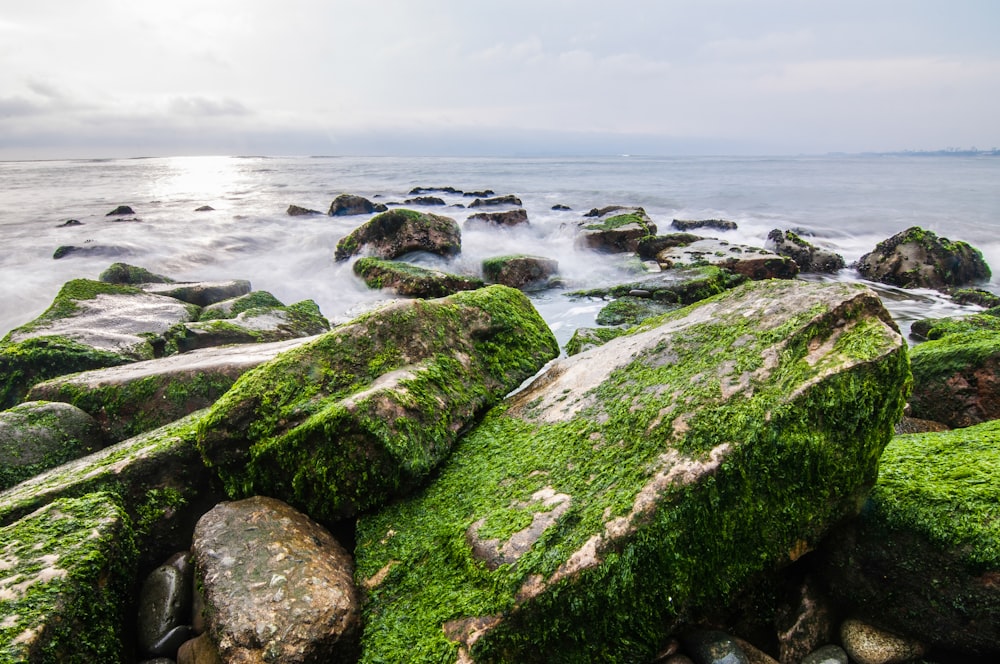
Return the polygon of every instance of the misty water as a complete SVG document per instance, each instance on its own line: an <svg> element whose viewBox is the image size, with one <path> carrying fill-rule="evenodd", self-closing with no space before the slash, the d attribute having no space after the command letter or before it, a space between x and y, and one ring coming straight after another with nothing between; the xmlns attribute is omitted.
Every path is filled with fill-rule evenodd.
<svg viewBox="0 0 1000 664"><path fill-rule="evenodd" d="M452 187L465 191L487 190L520 196L531 222L522 228L464 228L462 255L449 262L427 255L409 259L458 273L479 274L482 259L507 253L528 253L558 259L562 278L570 289L629 280L621 257L574 249L574 226L590 208L614 204L643 206L663 233L674 219L728 219L738 223L738 230L703 234L761 247L769 230L796 228L812 235L809 240L854 261L882 240L910 226L920 226L953 240L964 240L981 250L997 275L1000 266L1000 157L870 155L767 158L738 157L664 158L634 157L570 158L484 158L210 157L24 162L0 162L0 335L44 312L65 280L95 277L112 262L128 262L183 281L243 278L287 303L313 298L332 322L343 322L390 295L368 289L351 271L351 264L332 260L337 241L369 217L287 216L290 203L324 212L339 193L358 194L383 203L403 202L413 187ZM563 345L577 327L592 325L602 302L567 298L564 290L550 289L530 296ZM975 307L958 307L939 292L876 287L904 330L915 319L976 311ZM469 204L473 198L437 193L449 207L406 206L453 217L461 224L475 211L452 206ZM54 260L55 249L69 244L85 250ZM136 215L106 217L118 205L131 205ZM832 279L859 280L848 268ZM999 293L997 276L985 287ZM570 211L552 211L555 204L570 206ZM72 218L80 225L61 226Z"/></svg>

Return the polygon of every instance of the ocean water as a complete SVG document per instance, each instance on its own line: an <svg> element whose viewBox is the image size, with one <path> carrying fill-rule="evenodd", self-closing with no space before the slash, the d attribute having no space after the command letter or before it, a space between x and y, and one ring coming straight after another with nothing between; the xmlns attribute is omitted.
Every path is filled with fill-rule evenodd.
<svg viewBox="0 0 1000 664"><path fill-rule="evenodd" d="M387 203L404 201L413 187L453 187L466 191L492 189L497 195L518 194L529 214L529 227L509 229L463 230L463 253L449 265L428 255L409 258L457 272L478 273L483 258L508 253L531 253L558 259L562 276L571 287L586 287L626 279L620 258L574 249L572 227L588 209L614 204L643 206L664 233L673 219L723 218L737 222L739 230L712 234L739 243L762 245L771 228L797 228L813 234L811 240L853 261L896 232L917 225L953 240L965 240L981 250L997 275L1000 268L1000 159L983 156L865 156L813 157L716 157L486 158L210 157L20 162L0 162L0 336L44 312L64 281L78 277L94 278L113 261L127 262L185 281L243 278L287 303L313 298L330 321L343 322L388 296L368 289L351 271L350 264L333 261L335 243L369 217L289 217L285 211L291 203L325 212L336 195L349 192ZM530 295L563 344L577 327L591 325L602 303L568 298L558 289ZM915 319L974 311L975 307L959 307L934 291L909 291L877 286L888 308L904 329ZM474 211L450 206L470 203L472 198L434 193L446 200L450 207L415 208L451 216L461 223ZM123 203L135 209L135 222L104 215ZM54 250L66 244L85 250L54 260ZM858 280L858 274L847 268L833 279ZM998 276L985 287L1000 293ZM552 211L554 204L570 205L571 211ZM60 226L70 218L80 225ZM215 210L195 212L203 204Z"/></svg>

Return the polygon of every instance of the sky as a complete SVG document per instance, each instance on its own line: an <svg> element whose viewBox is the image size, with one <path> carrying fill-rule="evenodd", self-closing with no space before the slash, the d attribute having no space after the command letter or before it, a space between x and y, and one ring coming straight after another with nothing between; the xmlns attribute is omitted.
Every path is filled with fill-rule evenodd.
<svg viewBox="0 0 1000 664"><path fill-rule="evenodd" d="M0 159L25 159L202 155L335 155L811 154L1000 146L1000 1L991 0L261 0L33 0L0 6Z"/></svg>

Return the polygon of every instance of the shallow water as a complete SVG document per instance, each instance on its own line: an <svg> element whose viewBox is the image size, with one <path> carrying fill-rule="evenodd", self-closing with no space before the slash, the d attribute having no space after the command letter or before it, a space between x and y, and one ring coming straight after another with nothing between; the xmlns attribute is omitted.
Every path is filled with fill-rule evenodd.
<svg viewBox="0 0 1000 664"><path fill-rule="evenodd" d="M470 158L210 157L80 161L0 162L0 228L5 246L0 256L0 335L30 320L45 310L63 282L76 277L94 278L113 261L125 261L182 280L246 279L288 303L313 298L331 321L342 322L387 296L367 289L351 272L350 263L335 263L331 255L338 240L369 217L289 217L285 211L290 203L326 212L335 195L352 192L383 202L403 201L414 186L517 193L529 213L530 228L464 230L462 253L447 269L477 274L482 258L508 253L531 253L559 259L562 277L570 286L590 286L626 278L619 258L574 249L570 227L588 209L613 204L642 205L664 233L673 219L723 218L738 222L739 229L718 235L734 242L761 245L772 228L797 228L812 234L811 241L841 253L850 263L896 232L916 224L953 240L969 241L1000 271L1000 159L987 157L833 156L772 158L650 158L634 157L506 159ZM601 303L567 298L558 290L532 294L532 299L563 344L577 327L591 325ZM973 311L931 291L908 291L878 287L888 308L904 328L915 319ZM123 221L105 214L122 203L134 207L136 221ZM451 216L461 223L473 212L455 207L421 209ZM55 261L52 253L61 245L75 245L93 253L77 252ZM468 204L472 198L436 193L450 204ZM857 280L855 272L845 269L836 279ZM572 206L572 211L551 211L556 203ZM68 219L77 219L82 225L59 227ZM213 211L195 212L201 205L212 205ZM424 256L414 259L435 264L438 260ZM996 276L987 287L998 292Z"/></svg>

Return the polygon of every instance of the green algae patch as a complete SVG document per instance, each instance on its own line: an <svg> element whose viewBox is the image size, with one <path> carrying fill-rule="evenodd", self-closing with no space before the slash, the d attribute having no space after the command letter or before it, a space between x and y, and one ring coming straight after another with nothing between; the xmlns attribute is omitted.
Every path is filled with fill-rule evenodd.
<svg viewBox="0 0 1000 664"><path fill-rule="evenodd" d="M111 265L99 275L98 280L105 283L132 285L137 285L147 283L174 283L174 279L154 273L145 268L118 262Z"/></svg>
<svg viewBox="0 0 1000 664"><path fill-rule="evenodd" d="M660 302L688 305L718 294L735 287L747 281L743 275L737 275L716 266L702 266L693 268L673 269L652 275L644 279L607 287L575 291L566 294L570 297L610 297L619 298L627 296L634 290L647 291L651 299Z"/></svg>
<svg viewBox="0 0 1000 664"><path fill-rule="evenodd" d="M819 541L831 524L854 512L875 480L878 459L901 412L910 380L905 344L874 292L862 287L784 281L748 285L690 307L649 320L603 346L554 363L533 384L494 410L460 442L431 485L419 494L358 521L357 579L367 590L362 661L431 661L524 662L651 661L673 624L734 594L751 576L787 563Z"/></svg>
<svg viewBox="0 0 1000 664"><path fill-rule="evenodd" d="M0 491L53 467L88 454L104 446L94 419L81 410L67 404L42 401L30 401L0 412Z"/></svg>
<svg viewBox="0 0 1000 664"><path fill-rule="evenodd" d="M363 279L371 289L390 289L403 296L433 298L447 296L461 291L479 289L485 285L482 279L452 274L426 268L406 262L385 260L372 257L364 257L355 262L353 269L354 273Z"/></svg>
<svg viewBox="0 0 1000 664"><path fill-rule="evenodd" d="M333 255L337 261L346 260L365 250L382 259L393 259L413 251L427 251L444 256L453 256L461 252L461 231L456 221L449 217L404 209L394 209L376 215L340 240Z"/></svg>
<svg viewBox="0 0 1000 664"><path fill-rule="evenodd" d="M586 350L600 346L611 340L623 335L627 332L627 328L621 327L602 327L600 328L578 328L565 346L565 351L568 356L575 355Z"/></svg>
<svg viewBox="0 0 1000 664"><path fill-rule="evenodd" d="M254 291L245 295L205 307L200 314L198 320L202 321L233 318L245 311L263 308L271 309L285 307L283 303L270 293L266 291Z"/></svg>
<svg viewBox="0 0 1000 664"><path fill-rule="evenodd" d="M126 608L132 604L127 595L134 572L136 553L130 521L111 494L93 493L77 498L60 499L14 523L0 528L0 613L0 660L7 662L122 662L124 658L122 627Z"/></svg>
<svg viewBox="0 0 1000 664"><path fill-rule="evenodd" d="M911 400L911 416L943 423L951 427L965 427L1000 417L1000 403L994 386L1000 370L1000 330L983 328L954 332L917 345L911 351L914 388Z"/></svg>
<svg viewBox="0 0 1000 664"><path fill-rule="evenodd" d="M559 351L551 332L523 293L500 285L439 299L396 302L352 321L245 374L215 405L199 427L199 445L207 462L217 470L232 498L261 494L279 497L319 520L330 521L369 508L419 485L450 451L457 436L488 408L535 373Z"/></svg>
<svg viewBox="0 0 1000 664"><path fill-rule="evenodd" d="M911 324L911 335L929 341L937 340L949 335L988 330L1000 332L1000 316L990 312L961 317L949 317L937 319L924 319Z"/></svg>

